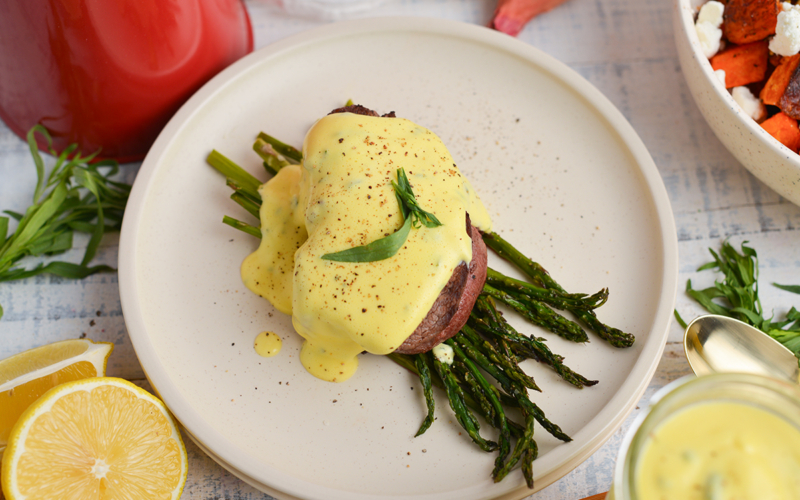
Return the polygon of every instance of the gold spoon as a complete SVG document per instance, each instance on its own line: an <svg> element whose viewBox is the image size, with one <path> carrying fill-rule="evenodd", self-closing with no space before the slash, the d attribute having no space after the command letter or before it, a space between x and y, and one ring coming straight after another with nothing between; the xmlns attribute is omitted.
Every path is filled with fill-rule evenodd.
<svg viewBox="0 0 800 500"><path fill-rule="evenodd" d="M697 318L688 325L684 338L684 347L687 359L693 371L697 376L715 372L739 372L760 374L800 384L800 367L797 359L791 351L765 333L745 323L732 318L716 315L705 315Z"/></svg>

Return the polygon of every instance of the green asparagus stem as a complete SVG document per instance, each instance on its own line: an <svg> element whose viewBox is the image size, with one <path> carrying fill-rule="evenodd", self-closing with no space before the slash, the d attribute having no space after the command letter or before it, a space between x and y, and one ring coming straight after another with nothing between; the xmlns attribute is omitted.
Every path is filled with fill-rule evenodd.
<svg viewBox="0 0 800 500"><path fill-rule="evenodd" d="M503 467L504 462L510 450L510 445L511 433L505 417L505 413L499 398L494 391L497 389L491 386L477 367L461 350L459 346L452 340L447 340L446 343L454 349L456 357L464 363L469 371L469 373L477 381L493 408L495 417L493 421L495 425L500 431L498 456L495 462L495 468L492 477L496 477L499 472Z"/></svg>
<svg viewBox="0 0 800 500"><path fill-rule="evenodd" d="M510 342L512 351L517 355L525 359L533 359L549 366L566 381L579 388L596 385L598 381L588 379L563 364L563 357L555 354L540 339L523 335L517 332L505 319L495 307L491 298L481 295L478 299L467 324L485 334L497 336Z"/></svg>
<svg viewBox="0 0 800 500"><path fill-rule="evenodd" d="M486 392L473 374L469 370L464 361L460 359L456 359L452 365L452 369L458 378L469 392L472 396L479 406L479 410L484 419L491 423L495 423L497 416Z"/></svg>
<svg viewBox="0 0 800 500"><path fill-rule="evenodd" d="M235 192L229 197L234 201L241 206L253 216L257 219L260 219L259 208L260 210L260 205L254 202L247 196L239 192Z"/></svg>
<svg viewBox="0 0 800 500"><path fill-rule="evenodd" d="M222 222L234 228L261 239L262 236L260 228L251 225L228 216L224 216Z"/></svg>
<svg viewBox="0 0 800 500"><path fill-rule="evenodd" d="M484 293L506 304L511 307L524 317L534 324L541 326L566 339L574 342L583 343L589 341L588 336L584 330L577 324L560 315L542 303L529 299L517 298L506 292L501 291L494 288L489 285L484 285L483 290Z"/></svg>
<svg viewBox="0 0 800 500"><path fill-rule="evenodd" d="M426 401L427 413L426 417L414 437L416 437L424 433L432 424L434 420L435 402L433 396L432 384L431 380L430 371L424 355L419 355L414 358L416 368L422 384L425 398Z"/></svg>
<svg viewBox="0 0 800 500"><path fill-rule="evenodd" d="M529 414L525 414L525 430L523 436L517 440L514 450L503 467L498 470L493 471L493 476L494 482L498 482L505 478L508 474L523 456L527 457L530 450L535 450L533 456L538 453L538 446L533 438L535 418ZM526 480L527 486L532 489L534 485L531 463L527 467L523 466L523 474Z"/></svg>
<svg viewBox="0 0 800 500"><path fill-rule="evenodd" d="M505 392L514 400L518 403L523 412L528 412L534 416L538 422L556 438L565 441L571 441L571 438L556 425L547 419L543 411L536 405L530 401L526 388L516 384L499 369L490 363L486 357L481 355L470 339L462 334L463 330L452 339L459 344L459 345L469 358L476 362L479 367L488 373L498 381Z"/></svg>
<svg viewBox="0 0 800 500"><path fill-rule="evenodd" d="M608 300L608 289L605 288L592 295L580 294L569 294L557 290L542 288L535 285L508 277L488 267L486 283L498 289L514 294L520 294L533 300L540 301L562 310L591 310L603 305Z"/></svg>
<svg viewBox="0 0 800 500"><path fill-rule="evenodd" d="M564 289L556 282L542 266L525 256L497 234L492 232L482 234L485 244L501 257L517 266L521 270L539 287L555 290L566 293ZM615 347L630 347L636 339L633 335L603 324L596 316L593 311L569 310L584 322L599 336Z"/></svg>
<svg viewBox="0 0 800 500"><path fill-rule="evenodd" d="M207 156L207 162L224 176L240 188L239 190L244 191L252 198L260 202L261 198L258 189L261 184L261 182L243 169L234 162L226 157L220 152L214 150Z"/></svg>
<svg viewBox="0 0 800 500"><path fill-rule="evenodd" d="M302 152L295 148L282 142L263 132L258 135L257 141L259 139L272 147L275 152L283 157L290 162L297 164L302 162Z"/></svg>
<svg viewBox="0 0 800 500"><path fill-rule="evenodd" d="M427 354L408 355L391 353L386 356L396 363L419 376L419 372L416 365L416 359L423 356L427 356ZM483 405L476 400L471 394L464 393L464 400L467 406L480 413L488 422L492 422L493 415L487 415L484 411ZM511 431L513 437L517 437L521 436L523 432L523 427L508 418L507 422ZM437 374L437 376L431 376L431 381L433 386L438 388L444 391L444 386ZM516 403L513 406L517 407Z"/></svg>
<svg viewBox="0 0 800 500"><path fill-rule="evenodd" d="M279 157L273 146L260 137L258 137L253 146L253 150L259 155L263 161L263 165L267 172L274 175L284 167L290 164L290 162Z"/></svg>
<svg viewBox="0 0 800 500"><path fill-rule="evenodd" d="M536 384L532 377L526 374L518 365L515 359L501 355L492 344L485 340L469 326L462 327L461 333L468 338L476 346L490 364L498 367L512 380L526 388L541 392L541 390Z"/></svg>
<svg viewBox="0 0 800 500"><path fill-rule="evenodd" d="M451 408L460 424L464 428L475 443L483 450L489 452L496 450L499 446L494 441L486 440L479 434L480 425L465 403L463 391L460 386L456 378L448 365L434 358L434 365L438 374L444 383L446 392L450 403Z"/></svg>

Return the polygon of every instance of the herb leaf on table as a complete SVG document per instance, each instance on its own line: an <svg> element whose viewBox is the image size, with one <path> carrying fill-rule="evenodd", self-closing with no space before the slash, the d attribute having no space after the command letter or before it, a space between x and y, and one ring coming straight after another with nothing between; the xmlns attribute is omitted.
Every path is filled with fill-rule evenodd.
<svg viewBox="0 0 800 500"><path fill-rule="evenodd" d="M715 281L714 286L699 290L692 287L691 280L687 280L686 293L711 313L731 317L751 325L766 333L789 349L800 359L800 313L793 307L787 312L784 321L773 321L774 317L765 318L758 292L758 256L753 248L746 246L746 241L741 244L741 254L725 240L722 245L719 253L709 248L714 260L699 267L697 271L716 270L724 274L724 279ZM800 295L800 285L782 285L773 283L777 288ZM685 329L687 325L675 309L675 316L679 324Z"/></svg>
<svg viewBox="0 0 800 500"><path fill-rule="evenodd" d="M99 272L112 272L116 270L106 265L89 266L106 231L118 231L121 227L122 218L131 187L127 184L110 180L119 170L118 162L111 160L93 161L99 152L84 156L77 150L77 144L70 145L60 155L53 150L50 136L44 127L36 125L27 133L27 140L37 172L37 182L31 206L23 214L7 210L3 212L8 216L0 216L0 282L23 279L46 273L70 279L81 279ZM40 264L28 269L17 265L23 257L56 255L71 249L75 232L88 233L90 238L80 264L58 261ZM37 132L46 139L49 151L56 159L54 166L46 173L45 162L38 150L36 139ZM11 217L19 223L12 234L7 234ZM0 319L4 313L0 305Z"/></svg>

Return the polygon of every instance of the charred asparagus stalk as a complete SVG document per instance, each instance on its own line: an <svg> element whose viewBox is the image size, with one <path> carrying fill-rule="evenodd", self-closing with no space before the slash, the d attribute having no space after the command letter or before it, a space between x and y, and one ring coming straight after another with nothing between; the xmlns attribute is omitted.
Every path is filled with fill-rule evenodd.
<svg viewBox="0 0 800 500"><path fill-rule="evenodd" d="M566 293L564 289L558 284L542 266L524 255L497 234L493 232L483 234L484 243L501 257L515 265L522 271L539 287ZM599 321L594 312L580 309L567 309L583 321L604 340L616 347L629 347L634 343L635 339L633 335L606 325Z"/></svg>

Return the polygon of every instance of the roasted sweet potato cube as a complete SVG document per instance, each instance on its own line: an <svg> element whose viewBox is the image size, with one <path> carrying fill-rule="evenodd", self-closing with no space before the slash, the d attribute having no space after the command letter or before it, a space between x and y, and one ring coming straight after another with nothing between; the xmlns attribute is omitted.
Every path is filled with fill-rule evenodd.
<svg viewBox="0 0 800 500"><path fill-rule="evenodd" d="M776 0L728 0L723 15L723 34L730 43L743 44L762 40L771 35L775 34L776 25L780 6Z"/></svg>
<svg viewBox="0 0 800 500"><path fill-rule="evenodd" d="M780 101L791 79L793 78L800 63L800 54L792 56L784 57L772 73L761 92L760 96L764 104L779 106Z"/></svg>
<svg viewBox="0 0 800 500"><path fill-rule="evenodd" d="M763 80L766 74L769 50L767 40L741 45L734 45L711 58L710 62L714 70L723 69L726 74L726 87L730 88L745 85Z"/></svg>
<svg viewBox="0 0 800 500"><path fill-rule="evenodd" d="M784 113L780 112L760 124L766 131L780 142L796 153L800 147L800 128L797 121Z"/></svg>

